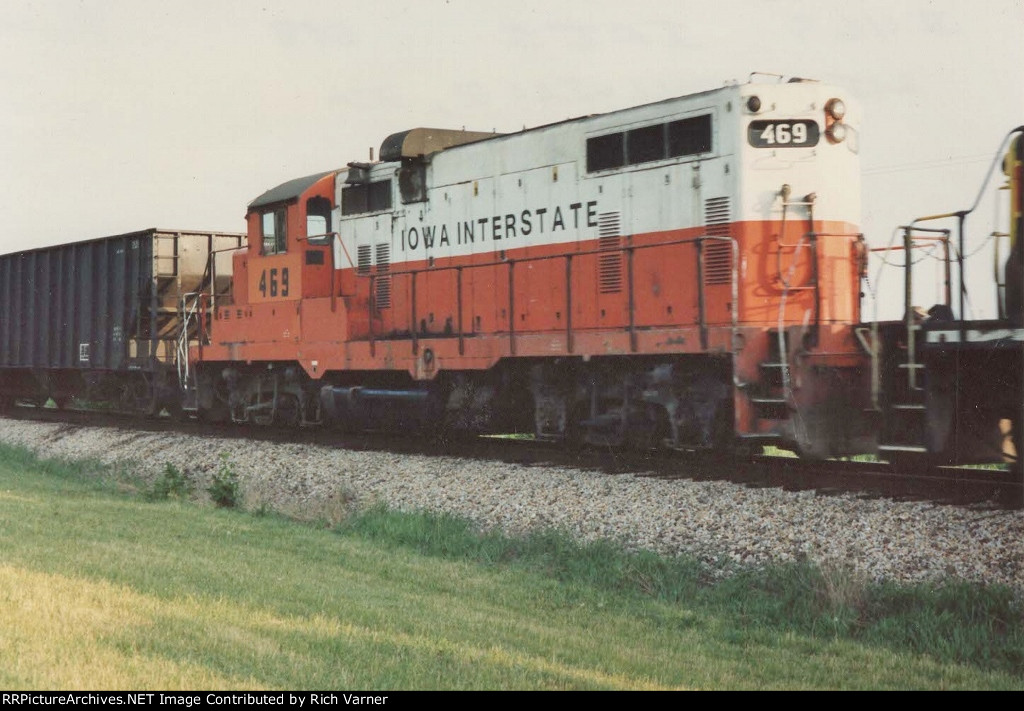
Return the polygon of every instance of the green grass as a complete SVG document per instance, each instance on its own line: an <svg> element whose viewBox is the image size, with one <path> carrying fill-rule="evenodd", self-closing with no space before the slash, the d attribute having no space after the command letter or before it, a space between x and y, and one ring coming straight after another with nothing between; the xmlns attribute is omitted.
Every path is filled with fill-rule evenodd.
<svg viewBox="0 0 1024 711"><path fill-rule="evenodd" d="M1007 591L964 586L937 588L877 586L840 572L796 566L746 572L715 582L707 569L689 561L626 553L609 544L579 545L554 532L521 539L476 534L467 523L448 517L371 510L333 529L191 503L175 494L147 502L128 472L111 472L95 465L39 462L22 450L0 447L0 685L6 688L444 688L448 689L851 688L1024 688L1024 622ZM178 491L177 473L169 472L165 488Z"/></svg>

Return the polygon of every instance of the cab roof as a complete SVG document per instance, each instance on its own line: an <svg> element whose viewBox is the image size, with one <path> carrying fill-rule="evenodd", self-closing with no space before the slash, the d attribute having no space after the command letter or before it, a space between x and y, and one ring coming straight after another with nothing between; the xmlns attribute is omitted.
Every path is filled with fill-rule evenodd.
<svg viewBox="0 0 1024 711"><path fill-rule="evenodd" d="M296 199L321 179L338 171L332 170L290 180L275 187L265 192L250 203L248 207L250 211L264 206Z"/></svg>

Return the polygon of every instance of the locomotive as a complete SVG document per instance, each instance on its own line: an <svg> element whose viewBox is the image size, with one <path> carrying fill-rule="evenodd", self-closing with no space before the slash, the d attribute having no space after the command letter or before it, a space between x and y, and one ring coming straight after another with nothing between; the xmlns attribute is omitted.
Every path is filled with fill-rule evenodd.
<svg viewBox="0 0 1024 711"><path fill-rule="evenodd" d="M196 243L200 256L141 271L128 257L164 231L125 236L78 279L99 284L123 279L131 287L78 305L113 316L76 316L71 299L45 306L66 261L27 252L0 260L0 342L0 403L77 396L132 404L141 411L188 412L201 419L284 427L327 425L343 429L396 429L445 435L529 432L540 438L597 445L732 451L774 444L812 458L873 452L898 462L999 461L1013 439L1020 449L1022 345L1021 128L1005 159L1010 230L994 239L1010 243L1009 259L999 269L1000 315L984 322L965 319L964 224L971 211L952 213L958 232L919 220L904 229L905 318L891 322L865 322L860 309L870 253L860 228L860 106L844 89L813 80L741 84L510 133L415 128L385 137L375 159L284 182L248 205L246 235L212 234ZM941 244L959 290L924 316L912 304L913 250L929 239ZM54 333L37 349L17 345L33 314L46 314L37 334ZM15 296L32 289L35 301Z"/></svg>
<svg viewBox="0 0 1024 711"><path fill-rule="evenodd" d="M776 441L819 457L865 450L874 434L867 401L870 358L855 334L866 251L859 227L859 106L842 90L816 81L738 85L507 134L418 128L385 137L376 160L289 181L261 195L248 206L248 247L233 256L233 302L211 305L212 328L195 351L188 406L204 418L292 425L328 420L343 428L405 427L474 432L533 431L537 436L599 444L704 448Z"/></svg>

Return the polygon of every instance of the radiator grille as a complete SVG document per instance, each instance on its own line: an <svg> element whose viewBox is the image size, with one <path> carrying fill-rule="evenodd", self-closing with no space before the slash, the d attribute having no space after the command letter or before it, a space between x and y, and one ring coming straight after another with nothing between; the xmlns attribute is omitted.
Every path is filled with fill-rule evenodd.
<svg viewBox="0 0 1024 711"><path fill-rule="evenodd" d="M376 276L375 285L375 301L377 309L385 309L391 307L391 278L389 274L390 268L390 245L387 243L376 244L375 251Z"/></svg>
<svg viewBox="0 0 1024 711"><path fill-rule="evenodd" d="M598 263L600 293L620 293L622 289L622 268L623 256L621 250L622 242L620 212L608 212L598 214L599 249L601 252Z"/></svg>

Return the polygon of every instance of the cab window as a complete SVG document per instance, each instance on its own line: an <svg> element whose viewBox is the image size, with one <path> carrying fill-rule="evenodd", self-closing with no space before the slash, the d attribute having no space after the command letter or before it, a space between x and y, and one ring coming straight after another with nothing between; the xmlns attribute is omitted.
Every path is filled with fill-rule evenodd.
<svg viewBox="0 0 1024 711"><path fill-rule="evenodd" d="M284 207L276 210L262 213L263 254L268 255L286 252L286 211Z"/></svg>
<svg viewBox="0 0 1024 711"><path fill-rule="evenodd" d="M331 201L322 197L313 197L306 201L306 236L310 244L321 245L330 243L331 221Z"/></svg>

